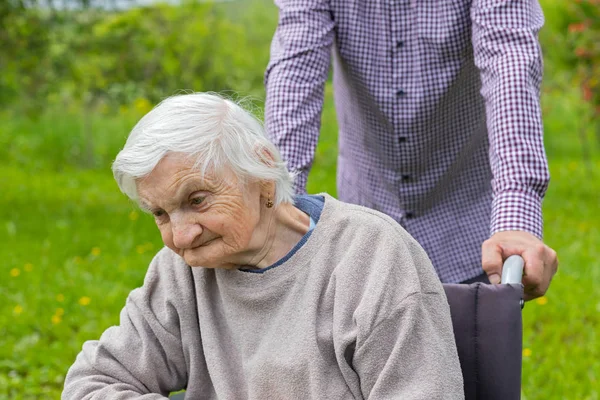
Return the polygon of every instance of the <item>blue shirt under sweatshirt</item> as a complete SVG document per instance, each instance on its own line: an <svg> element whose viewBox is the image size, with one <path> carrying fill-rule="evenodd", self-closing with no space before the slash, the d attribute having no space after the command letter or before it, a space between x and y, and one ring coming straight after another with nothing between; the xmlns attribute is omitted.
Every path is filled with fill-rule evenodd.
<svg viewBox="0 0 600 400"><path fill-rule="evenodd" d="M260 269L248 269L241 268L239 269L245 272L258 273L263 273L276 267L282 264L295 254L306 242L310 236L320 217L324 204L324 196L308 195L299 195L294 197L294 205L310 217L310 223L309 230L293 248L288 254L270 266Z"/></svg>

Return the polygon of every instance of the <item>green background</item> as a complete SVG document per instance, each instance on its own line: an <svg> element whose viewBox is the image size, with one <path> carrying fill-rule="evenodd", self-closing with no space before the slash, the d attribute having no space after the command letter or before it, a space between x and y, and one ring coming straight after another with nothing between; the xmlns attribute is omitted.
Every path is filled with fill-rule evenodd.
<svg viewBox="0 0 600 400"><path fill-rule="evenodd" d="M141 284L149 260L162 245L150 216L143 214L120 193L110 174L110 164L134 123L161 98L182 89L238 92L240 96L248 96L260 115L264 97L262 78L278 13L269 1L249 1L221 5L193 4L177 7L164 5L118 13L94 10L64 11L2 10L5 24L0 49L0 257L3 261L0 271L0 399L58 398L67 369L86 340L97 339L106 328L116 323L129 291ZM600 297L597 287L600 277L600 126L592 105L582 99L580 68L573 56L575 38L569 28L579 17L561 0L544 0L543 5L547 20L541 36L546 61L543 100L545 139L552 179L544 204L545 241L557 251L561 266L546 297L527 303L523 313L524 324L523 399L600 399ZM336 125L332 94L328 83L322 130L314 168L309 179L309 191L335 193Z"/></svg>

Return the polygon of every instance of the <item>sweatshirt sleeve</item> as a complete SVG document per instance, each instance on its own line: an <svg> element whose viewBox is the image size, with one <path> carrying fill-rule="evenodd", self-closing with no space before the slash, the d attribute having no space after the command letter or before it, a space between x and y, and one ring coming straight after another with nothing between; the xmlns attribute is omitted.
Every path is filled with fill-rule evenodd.
<svg viewBox="0 0 600 400"><path fill-rule="evenodd" d="M185 270L184 265L174 265L173 257L165 248L153 260L147 273L143 286L131 292L120 315L120 325L108 328L102 335L100 339L86 342L67 374L62 399L164 399L171 392L185 388L187 377L186 359L180 333L182 321L194 305L191 272ZM182 271L175 271L178 267Z"/></svg>
<svg viewBox="0 0 600 400"><path fill-rule="evenodd" d="M377 399L390 398L410 400L455 399L464 399L463 387L454 343L450 332L448 311L445 306L446 300L442 295L431 293L417 293L403 300L396 310L384 318L363 337L359 335L352 365L360 378L361 388L365 398Z"/></svg>
<svg viewBox="0 0 600 400"><path fill-rule="evenodd" d="M362 210L366 213L373 214L370 218L352 223L352 242L345 254L350 262L344 262L343 272L336 275L336 290L339 300L336 306L337 318L334 326L340 327L336 333L338 345L337 353L342 371L349 382L359 382L360 394L354 394L367 399L398 399L411 400L464 399L463 379L454 336L449 305L442 285L426 253L414 239L392 219L370 210Z"/></svg>

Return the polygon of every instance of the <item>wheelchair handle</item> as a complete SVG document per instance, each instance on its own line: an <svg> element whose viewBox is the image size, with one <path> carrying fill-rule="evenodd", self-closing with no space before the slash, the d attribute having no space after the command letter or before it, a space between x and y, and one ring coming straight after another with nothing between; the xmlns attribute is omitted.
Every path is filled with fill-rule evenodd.
<svg viewBox="0 0 600 400"><path fill-rule="evenodd" d="M518 255L512 255L506 259L503 265L501 280L501 284L516 284L521 283L524 267L524 261L522 257Z"/></svg>

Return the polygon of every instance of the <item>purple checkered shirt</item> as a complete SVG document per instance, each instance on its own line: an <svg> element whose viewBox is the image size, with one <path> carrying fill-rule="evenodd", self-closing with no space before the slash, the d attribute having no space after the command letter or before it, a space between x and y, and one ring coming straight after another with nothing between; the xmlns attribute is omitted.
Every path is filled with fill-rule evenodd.
<svg viewBox="0 0 600 400"><path fill-rule="evenodd" d="M338 196L341 200L359 204L382 211L400 222L420 243L428 253L443 282L459 282L481 274L481 243L493 233L508 230L523 230L542 237L541 202L548 184L549 176L543 142L539 96L542 71L542 58L537 33L543 24L543 15L537 0L275 0L279 10L279 24L272 43L271 58L265 77L267 94L266 127L292 170L298 172L297 190L303 193L318 139L325 86L333 52L334 68L334 94L339 124Z"/></svg>

